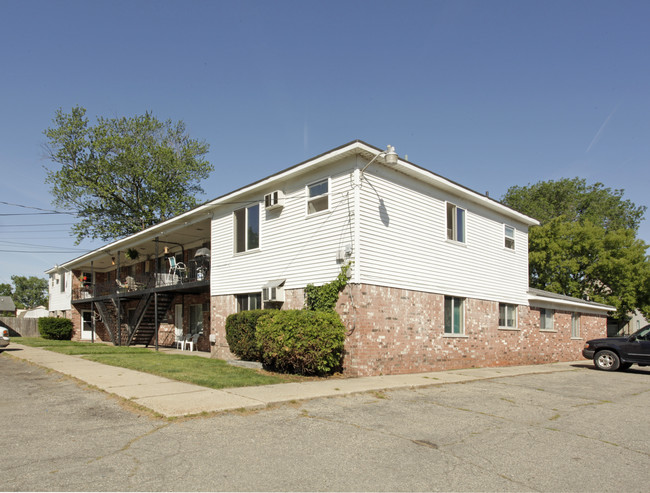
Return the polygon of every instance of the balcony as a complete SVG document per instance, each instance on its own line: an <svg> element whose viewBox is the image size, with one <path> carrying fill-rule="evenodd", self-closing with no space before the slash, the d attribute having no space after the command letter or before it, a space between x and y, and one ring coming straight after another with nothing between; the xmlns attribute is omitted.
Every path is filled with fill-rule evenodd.
<svg viewBox="0 0 650 493"><path fill-rule="evenodd" d="M190 261L185 270L178 270L174 273L155 273L137 274L119 279L95 284L93 289L93 285L87 283L72 290L72 302L81 302L110 297L130 298L137 297L146 292L156 291L161 292L165 291L194 292L203 291L208 288L210 275L209 264L204 262Z"/></svg>

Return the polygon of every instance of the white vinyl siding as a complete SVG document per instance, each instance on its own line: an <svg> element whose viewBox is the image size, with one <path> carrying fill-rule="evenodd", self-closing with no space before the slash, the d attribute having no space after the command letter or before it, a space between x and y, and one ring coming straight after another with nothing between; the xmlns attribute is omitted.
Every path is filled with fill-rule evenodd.
<svg viewBox="0 0 650 493"><path fill-rule="evenodd" d="M467 298L482 299L527 306L528 272L527 227L519 223L514 231L518 247L515 251L505 250L503 240L505 218L474 203L465 201L390 170L370 168L364 174L364 182L360 190L359 221L359 251L356 263L359 267L359 282L434 293L461 295ZM465 210L465 244L447 240L447 206L449 202Z"/></svg>
<svg viewBox="0 0 650 493"><path fill-rule="evenodd" d="M49 285L49 311L62 311L71 309L71 284L71 272L56 272L51 275ZM64 291L60 290L62 285L64 286Z"/></svg>
<svg viewBox="0 0 650 493"><path fill-rule="evenodd" d="M260 223L260 250L253 255L232 255L233 236L232 217L233 210L219 209L212 220L211 295L243 294L260 292L264 284L273 279L286 279L285 289L304 288L309 282L318 285L331 281L339 274L341 265L336 261L337 252L346 245L353 244L353 219L349 213L354 206L351 178L355 161L354 157L349 157L316 173L285 181L281 187L285 193L285 202L281 211L271 211L261 210ZM318 183L324 180L328 182L329 213L309 215L305 213L306 203L305 190L308 183ZM253 196L237 197L237 201L254 201L263 199L264 194L273 191L269 188Z"/></svg>

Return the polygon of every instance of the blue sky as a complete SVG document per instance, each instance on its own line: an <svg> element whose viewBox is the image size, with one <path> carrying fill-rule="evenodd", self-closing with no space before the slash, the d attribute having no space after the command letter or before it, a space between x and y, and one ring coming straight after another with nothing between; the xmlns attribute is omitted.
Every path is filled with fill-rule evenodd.
<svg viewBox="0 0 650 493"><path fill-rule="evenodd" d="M160 119L184 120L191 136L211 144L209 159L217 170L204 184L203 200L213 198L357 138L382 148L389 144L409 160L475 190L499 199L509 186L576 176L619 190L637 205L650 205L647 192L650 174L650 1L334 1L60 1L0 0L0 202L52 209L49 187L45 184L44 129L51 125L56 109L82 105L91 117L131 116L150 111ZM101 245L87 241L76 247L69 231L70 215L6 215L38 211L0 204L0 282L10 282L11 274L43 276L46 269ZM639 237L650 244L650 226L647 219L641 227Z"/></svg>

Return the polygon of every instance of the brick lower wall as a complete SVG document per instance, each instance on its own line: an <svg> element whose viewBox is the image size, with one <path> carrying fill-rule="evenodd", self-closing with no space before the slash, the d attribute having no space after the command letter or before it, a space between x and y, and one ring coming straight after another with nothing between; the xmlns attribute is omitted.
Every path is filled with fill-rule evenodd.
<svg viewBox="0 0 650 493"><path fill-rule="evenodd" d="M581 313L581 329L579 338L571 338L571 312L555 311L554 331L541 331L539 308L518 305L518 330L499 328L499 302L471 299L465 299L465 331L463 336L451 336L444 333L444 295L368 285L349 285L339 299L338 310L348 330L344 363L345 374L356 376L409 373L452 369L532 364L579 360L585 340L604 336L606 332L606 316Z"/></svg>
<svg viewBox="0 0 650 493"><path fill-rule="evenodd" d="M473 299L465 299L465 333L461 336L450 336L444 334L444 295L370 285L348 285L340 296L337 309L347 329L345 346L344 373L350 376L411 373L452 369L532 364L579 360L585 340L604 336L606 332L606 316L581 313L579 338L571 338L571 311L555 311L554 331L540 331L540 309L526 306L517 306L518 329L499 328L499 302ZM228 315L237 311L235 296L230 295L211 297L212 330L217 339L212 351L212 357L228 359L232 357L225 336L225 320ZM286 290L283 309L301 309L304 304L304 289Z"/></svg>

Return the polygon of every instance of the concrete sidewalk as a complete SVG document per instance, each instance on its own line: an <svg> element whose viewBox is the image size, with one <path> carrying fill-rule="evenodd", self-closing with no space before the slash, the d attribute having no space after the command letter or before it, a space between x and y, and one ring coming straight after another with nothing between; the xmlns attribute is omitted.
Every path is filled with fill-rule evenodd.
<svg viewBox="0 0 650 493"><path fill-rule="evenodd" d="M585 361L539 365L457 370L413 374L324 380L250 387L231 388L219 390L211 389L132 370L89 361L77 356L69 356L46 350L12 343L7 350L7 354L75 378L104 391L124 398L167 417L173 417L232 410L264 408L269 404L363 392L427 386L512 376L574 370L576 364L589 366L591 362Z"/></svg>

